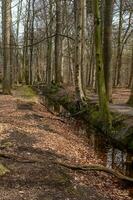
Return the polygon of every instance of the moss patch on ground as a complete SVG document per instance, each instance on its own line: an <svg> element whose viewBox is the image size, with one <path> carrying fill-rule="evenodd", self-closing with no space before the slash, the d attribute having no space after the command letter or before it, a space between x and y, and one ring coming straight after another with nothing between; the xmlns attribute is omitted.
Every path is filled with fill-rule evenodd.
<svg viewBox="0 0 133 200"><path fill-rule="evenodd" d="M7 169L4 165L0 163L0 176L2 176L11 171L8 170L10 169Z"/></svg>
<svg viewBox="0 0 133 200"><path fill-rule="evenodd" d="M37 95L35 91L29 86L25 85L17 87L14 91L14 95L18 97L25 98L23 99L35 101L37 100Z"/></svg>

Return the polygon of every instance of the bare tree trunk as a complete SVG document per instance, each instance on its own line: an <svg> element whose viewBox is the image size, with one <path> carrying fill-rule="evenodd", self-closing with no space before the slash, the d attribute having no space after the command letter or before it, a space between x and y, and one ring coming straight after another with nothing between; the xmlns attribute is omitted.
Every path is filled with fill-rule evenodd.
<svg viewBox="0 0 133 200"><path fill-rule="evenodd" d="M129 104L132 106L133 106L133 82L132 84L131 93L128 103Z"/></svg>
<svg viewBox="0 0 133 200"><path fill-rule="evenodd" d="M82 100L86 97L85 96L83 86L83 80L82 82L83 75L82 77L83 63L84 56L83 47L83 29L82 22L83 24L82 16L83 18L82 11L83 13L82 6L82 1L77 1L75 0L75 32L75 87L76 95L77 99Z"/></svg>
<svg viewBox="0 0 133 200"><path fill-rule="evenodd" d="M87 81L86 83L87 69L87 65L88 61L87 54L87 47L86 40L88 36L87 33L87 7L86 3L87 4L86 0L82 0L81 3L81 13L82 23L81 28L82 28L81 32L82 30L81 37L81 72L82 78L81 76L82 80L83 89L85 92Z"/></svg>
<svg viewBox="0 0 133 200"><path fill-rule="evenodd" d="M133 84L133 48L132 46L132 51L131 64L131 69L129 82L128 87L131 88Z"/></svg>
<svg viewBox="0 0 133 200"><path fill-rule="evenodd" d="M47 41L47 63L46 74L47 72L46 78L47 84L51 84L50 83L52 80L52 67L51 69L52 65L51 67L52 63L52 39L51 35L52 37L52 31L53 21L52 17L53 18L52 10L53 6L52 3L53 3L51 0L50 5L49 12L49 16L50 20L49 27L47 27L48 29L47 37L49 37Z"/></svg>
<svg viewBox="0 0 133 200"><path fill-rule="evenodd" d="M60 83L62 82L61 78L62 80L61 75L61 39L60 35L62 30L61 23L62 25L61 12L61 0L56 0L56 29L55 44L55 81L56 83Z"/></svg>
<svg viewBox="0 0 133 200"><path fill-rule="evenodd" d="M29 82L29 51L28 47L29 43L29 30L30 16L31 0L28 0L27 3L28 3L27 8L28 11L26 21L24 28L24 40L23 55L23 82L27 84L28 86Z"/></svg>
<svg viewBox="0 0 133 200"><path fill-rule="evenodd" d="M117 86L121 84L121 73L122 61L121 46L121 41L122 27L122 14L123 10L122 12L123 6L123 0L120 0L120 6L119 21L119 27L118 36L118 40L117 55L117 66L116 64L117 69L115 70L117 70L116 75L116 84Z"/></svg>
<svg viewBox="0 0 133 200"><path fill-rule="evenodd" d="M31 24L30 39L30 54L29 69L29 84L32 85L33 81L33 74L32 76L33 72L33 54L34 46L33 48L34 36L34 27L35 13L35 0L31 0L33 1L32 4L32 19Z"/></svg>
<svg viewBox="0 0 133 200"><path fill-rule="evenodd" d="M19 2L17 10L17 21L16 36L16 43L18 46L19 40L19 34L20 22L20 18L22 11L22 0L19 0ZM16 45L16 82L21 82L22 76L20 66L21 65L19 59L19 55L20 53L18 48Z"/></svg>
<svg viewBox="0 0 133 200"><path fill-rule="evenodd" d="M111 100L112 98L112 24L113 10L113 6L114 0L105 0L104 17L104 49L103 53L104 59L104 69L105 81L106 93L108 100Z"/></svg>
<svg viewBox="0 0 133 200"><path fill-rule="evenodd" d="M3 41L2 39L3 45L3 60L4 70L3 87L3 93L6 94L10 94L11 92L11 74L10 57L10 44L11 28L11 0L2 0L2 31Z"/></svg>

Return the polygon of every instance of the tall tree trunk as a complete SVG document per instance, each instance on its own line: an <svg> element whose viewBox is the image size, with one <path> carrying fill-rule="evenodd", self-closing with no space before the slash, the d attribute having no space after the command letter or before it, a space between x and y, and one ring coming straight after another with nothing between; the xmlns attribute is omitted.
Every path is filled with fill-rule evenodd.
<svg viewBox="0 0 133 200"><path fill-rule="evenodd" d="M86 88L87 82L86 83L87 71L87 65L88 61L87 54L87 46L86 41L88 36L87 33L87 4L86 0L81 0L81 19L82 17L81 21L82 19L81 23L82 21L81 26L81 32L82 30L81 35L81 72L82 78L81 76L82 80L83 90L87 89Z"/></svg>
<svg viewBox="0 0 133 200"><path fill-rule="evenodd" d="M24 28L24 40L23 55L23 82L27 84L28 86L29 82L29 58L28 54L29 56L29 51L28 47L29 43L29 30L30 16L31 0L28 0L27 2L28 6L27 4L27 9L28 11L26 20Z"/></svg>
<svg viewBox="0 0 133 200"><path fill-rule="evenodd" d="M106 96L105 82L104 75L103 67L102 44L101 30L100 13L99 6L99 2L98 0L94 0L93 2L94 6L94 10L95 26L95 42L96 60L96 64L97 82L98 90L99 102L101 117L104 122L107 126L111 127L111 118L108 106L108 102Z"/></svg>
<svg viewBox="0 0 133 200"><path fill-rule="evenodd" d="M117 67L116 71L117 69L116 76L116 83L117 87L119 85L121 85L121 74L122 60L121 45L121 41L122 27L122 21L123 7L123 0L120 0L120 4L119 19L119 25L118 36L118 40L117 55L117 62L116 67Z"/></svg>
<svg viewBox="0 0 133 200"><path fill-rule="evenodd" d="M104 73L105 81L106 93L108 100L111 100L112 98L112 24L113 10L113 6L114 0L105 0L104 15L104 49L103 53L104 61Z"/></svg>
<svg viewBox="0 0 133 200"><path fill-rule="evenodd" d="M131 88L133 84L133 45L132 47L132 51L131 64L131 69L129 81L128 87Z"/></svg>
<svg viewBox="0 0 133 200"><path fill-rule="evenodd" d="M83 34L83 25L82 27L83 20L83 16L82 11L83 13L82 1L77 1L75 0L75 32L75 87L76 95L77 99L82 100L86 97L85 96L83 86L83 82L82 77L83 79L82 73L84 60L83 41L84 43Z"/></svg>
<svg viewBox="0 0 133 200"><path fill-rule="evenodd" d="M33 45L34 39L34 27L35 13L35 0L32 0L32 19L31 24L30 39L30 54L29 69L29 84L32 85L33 81L33 51L34 49Z"/></svg>
<svg viewBox="0 0 133 200"><path fill-rule="evenodd" d="M132 107L133 105L133 82L132 84L131 93L130 97L128 101L128 105L129 103Z"/></svg>
<svg viewBox="0 0 133 200"><path fill-rule="evenodd" d="M52 39L51 35L52 37L52 31L53 21L52 17L53 18L52 10L53 6L52 3L53 3L51 0L49 7L50 5L49 12L49 17L50 19L49 28L47 27L48 28L47 37L48 37L47 44L47 65L46 74L46 78L47 84L51 84L50 83L52 80L52 67L51 69L52 65L51 67L52 63Z"/></svg>
<svg viewBox="0 0 133 200"><path fill-rule="evenodd" d="M19 56L20 53L18 48L17 45L15 49L16 51L16 81L17 83L23 81L21 80L22 78L21 71L20 67L21 69L20 65ZM22 0L19 0L19 2L17 10L17 20L16 35L16 43L18 46L19 40L19 35L20 23L20 19L22 11Z"/></svg>
<svg viewBox="0 0 133 200"><path fill-rule="evenodd" d="M10 56L10 44L11 28L11 0L2 0L2 32L3 40L2 38L3 46L3 60L4 70L3 87L3 93L6 94L10 94L11 92L11 73Z"/></svg>
<svg viewBox="0 0 133 200"><path fill-rule="evenodd" d="M62 30L61 23L62 25L61 12L61 0L56 0L56 29L55 44L55 81L56 83L60 83L62 82L61 78L62 80L61 75L61 39L60 35Z"/></svg>

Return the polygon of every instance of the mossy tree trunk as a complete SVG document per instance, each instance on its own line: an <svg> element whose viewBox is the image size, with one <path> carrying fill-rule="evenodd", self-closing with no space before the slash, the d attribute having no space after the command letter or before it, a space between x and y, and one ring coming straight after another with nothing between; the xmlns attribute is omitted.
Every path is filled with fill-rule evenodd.
<svg viewBox="0 0 133 200"><path fill-rule="evenodd" d="M97 84L99 100L99 104L101 116L101 118L105 124L106 126L110 126L111 128L111 116L109 111L107 98L106 96L105 81L103 67L102 49L102 45L101 30L100 13L99 6L99 2L98 0L94 0L93 3L94 10L95 26L95 42L96 60L96 68L97 80Z"/></svg>

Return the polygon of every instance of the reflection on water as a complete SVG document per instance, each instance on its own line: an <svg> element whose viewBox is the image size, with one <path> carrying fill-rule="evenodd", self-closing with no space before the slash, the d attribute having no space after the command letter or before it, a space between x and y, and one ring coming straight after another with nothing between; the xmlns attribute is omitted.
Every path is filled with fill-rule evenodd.
<svg viewBox="0 0 133 200"><path fill-rule="evenodd" d="M98 136L100 135L90 134L89 137L89 142L94 149L98 158L100 158L103 162L103 164L109 168L115 169L116 170L128 176L133 177L133 154L131 153L129 153L123 150L123 151L113 147L113 146L108 144L103 137Z"/></svg>

